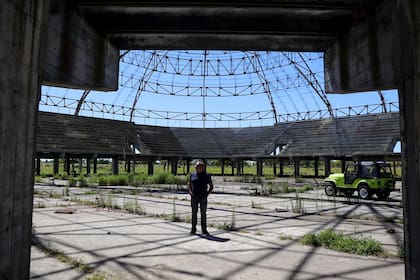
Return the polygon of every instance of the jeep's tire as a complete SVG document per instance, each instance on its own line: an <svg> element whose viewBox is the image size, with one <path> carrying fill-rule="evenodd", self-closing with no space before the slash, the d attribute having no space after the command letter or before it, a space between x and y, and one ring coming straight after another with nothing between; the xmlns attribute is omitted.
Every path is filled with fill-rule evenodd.
<svg viewBox="0 0 420 280"><path fill-rule="evenodd" d="M325 190L325 194L328 196L336 196L337 190L334 184L329 182L327 183L326 184L324 190Z"/></svg>
<svg viewBox="0 0 420 280"><path fill-rule="evenodd" d="M390 194L390 191L388 190L379 190L376 192L376 196L381 200L387 200Z"/></svg>
<svg viewBox="0 0 420 280"><path fill-rule="evenodd" d="M358 188L358 190L357 188L358 196L362 199L366 199L370 197L371 195L369 187L365 184L361 184Z"/></svg>

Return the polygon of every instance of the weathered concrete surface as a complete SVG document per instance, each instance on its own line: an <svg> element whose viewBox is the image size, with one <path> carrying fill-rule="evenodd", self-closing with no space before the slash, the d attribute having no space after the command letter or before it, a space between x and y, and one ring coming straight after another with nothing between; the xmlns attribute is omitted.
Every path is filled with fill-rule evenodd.
<svg viewBox="0 0 420 280"><path fill-rule="evenodd" d="M339 35L332 46L325 53L325 86L327 92L342 93L368 91L373 91L383 89L396 89L398 84L396 74L394 70L395 64L395 58L393 45L397 42L395 39L398 33L395 22L397 20L394 11L395 11L396 1L383 1L383 3L373 10L368 12L368 17L360 22L356 21L349 31Z"/></svg>
<svg viewBox="0 0 420 280"><path fill-rule="evenodd" d="M236 219L238 226L249 224L260 225L256 228L248 227L244 231L228 232L209 227L211 236L189 235L190 225L185 223L174 223L148 216L141 216L83 206L70 206L77 211L71 215L53 213L58 207L34 209L34 224L36 235L45 245L62 250L68 255L74 258L83 258L85 262L97 271L104 272L115 277L110 279L295 279L404 279L404 265L402 261L393 258L363 257L340 253L329 250L301 245L296 238L301 237L304 231L322 230L327 224L331 226L341 224L341 219L322 217L329 220L326 224L310 217L288 218L283 212L276 217L263 210L253 209L260 215L243 215L239 213ZM209 208L209 215L213 217L231 215ZM369 235L372 230L363 223L356 229ZM154 206L159 208L166 203L170 212L171 203L155 200ZM285 231L286 241L279 238L279 231ZM55 275L56 269L51 268L47 275ZM355 225L347 224L350 228ZM300 220L300 225L295 223ZM384 227L381 232L386 232Z"/></svg>
<svg viewBox="0 0 420 280"><path fill-rule="evenodd" d="M403 176L404 186L403 198L405 221L405 237L407 258L406 261L406 279L420 279L420 242L420 225L418 218L420 211L420 205L419 201L420 195L420 98L420 2L415 0L404 0L398 2L397 8L396 12L398 16L398 38L396 38L395 51L399 63L396 64L396 71L399 81L399 98L401 121L401 138L403 158Z"/></svg>
<svg viewBox="0 0 420 280"><path fill-rule="evenodd" d="M104 90L118 90L119 50L105 37L92 28L76 11L70 8L66 1L51 1L48 22L48 38L46 46L47 50L42 83L47 85L67 87L83 89Z"/></svg>
<svg viewBox="0 0 420 280"><path fill-rule="evenodd" d="M42 25L46 7L48 1L34 0L14 1L0 0L0 67L1 71L0 80L0 176L1 180L0 195L0 279L27 279L29 275L33 183L34 161L34 150L36 115L40 91L39 84L40 78L39 71L42 35Z"/></svg>
<svg viewBox="0 0 420 280"><path fill-rule="evenodd" d="M56 280L58 279L62 280L79 279L83 279L83 274L77 270L73 269L67 264L63 263L58 260L48 256L35 246L31 246L31 262L30 279Z"/></svg>

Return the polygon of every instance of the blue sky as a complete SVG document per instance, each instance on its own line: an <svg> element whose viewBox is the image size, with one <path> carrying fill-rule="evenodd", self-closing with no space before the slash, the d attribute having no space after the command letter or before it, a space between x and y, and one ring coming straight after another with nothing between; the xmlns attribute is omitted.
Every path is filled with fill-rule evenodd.
<svg viewBox="0 0 420 280"><path fill-rule="evenodd" d="M91 92L86 100L98 103L113 104L130 108L140 86L144 88L136 105L138 109L156 110L163 114L167 111L171 112L208 113L231 113L235 116L241 112L252 112L269 111L273 109L266 91L270 91L277 114L292 114L298 112L325 110L326 106L293 65L287 63L287 56L281 53L265 52L249 52L195 51L155 51L152 56L152 51L140 51L127 55L120 64L120 89L115 92ZM328 94L328 98L333 108L361 106L369 104L380 104L378 92L367 92L350 94ZM323 86L323 65L322 54L303 54L305 62L299 61L299 65L309 64L311 72ZM136 118L135 122L142 124L197 127L202 127L204 122L158 119ZM43 100L48 95L78 100L84 91L42 86ZM273 119L269 118L255 121L207 121L205 127L272 125ZM40 110L73 114L75 105L71 108L61 108L44 106L41 101ZM129 116L109 116L105 114L84 111L82 115L129 120ZM397 91L382 91L386 102L398 102ZM300 59L295 55L289 55L296 61ZM265 79L271 81L268 86L264 83ZM218 92L223 97L215 96ZM238 96L232 96L233 91ZM149 65L155 63L154 68Z"/></svg>

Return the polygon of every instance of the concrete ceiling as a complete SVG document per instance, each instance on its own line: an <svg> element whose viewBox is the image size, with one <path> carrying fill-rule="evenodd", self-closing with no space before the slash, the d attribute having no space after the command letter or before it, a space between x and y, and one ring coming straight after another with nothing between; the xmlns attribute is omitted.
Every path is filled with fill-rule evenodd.
<svg viewBox="0 0 420 280"><path fill-rule="evenodd" d="M121 49L232 49L267 50L324 51L339 34L349 30L351 26L360 21L365 20L382 1L378 0L288 0L198 1L189 0L179 1L138 1L130 0L116 1L94 0L80 0L71 2L83 17L99 32L111 40Z"/></svg>

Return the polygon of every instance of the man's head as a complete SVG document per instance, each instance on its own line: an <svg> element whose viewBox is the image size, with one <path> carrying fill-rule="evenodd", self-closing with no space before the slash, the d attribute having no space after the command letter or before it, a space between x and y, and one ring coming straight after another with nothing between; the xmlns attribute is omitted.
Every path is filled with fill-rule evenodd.
<svg viewBox="0 0 420 280"><path fill-rule="evenodd" d="M199 174L200 173L204 172L205 166L204 162L202 161L197 161L195 165L196 170Z"/></svg>

